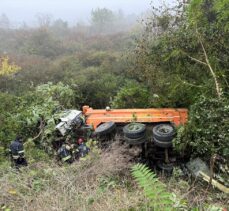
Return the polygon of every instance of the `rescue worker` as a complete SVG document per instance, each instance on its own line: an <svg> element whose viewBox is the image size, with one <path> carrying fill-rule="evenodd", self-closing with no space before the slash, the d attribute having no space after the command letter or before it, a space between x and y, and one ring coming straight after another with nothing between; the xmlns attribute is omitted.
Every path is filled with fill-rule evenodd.
<svg viewBox="0 0 229 211"><path fill-rule="evenodd" d="M90 150L90 148L85 145L87 144L85 144L83 139L81 138L78 139L78 143L79 147L78 145L79 156L81 157L85 157L88 153Z"/></svg>
<svg viewBox="0 0 229 211"><path fill-rule="evenodd" d="M17 169L19 169L20 166L26 166L28 165L24 154L23 140L21 136L19 136L12 142L11 142L9 150L11 158L11 163L13 168L14 167Z"/></svg>
<svg viewBox="0 0 229 211"><path fill-rule="evenodd" d="M62 145L58 150L57 153L60 160L64 163L64 162L68 163L72 163L73 161L73 154L72 149L73 151L74 146L70 144L70 138L72 137L68 136L67 137L65 141Z"/></svg>

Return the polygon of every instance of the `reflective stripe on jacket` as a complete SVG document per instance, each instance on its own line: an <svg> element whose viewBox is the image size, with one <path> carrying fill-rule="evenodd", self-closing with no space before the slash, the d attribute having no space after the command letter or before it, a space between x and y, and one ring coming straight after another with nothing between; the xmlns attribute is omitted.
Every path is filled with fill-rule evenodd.
<svg viewBox="0 0 229 211"><path fill-rule="evenodd" d="M63 158L62 159L63 163L64 162L70 159L71 157L71 155L68 156Z"/></svg>
<svg viewBox="0 0 229 211"><path fill-rule="evenodd" d="M64 143L58 151L58 154L63 162L64 161L71 159L69 158L71 158L71 154L69 148L69 146L65 144Z"/></svg>
<svg viewBox="0 0 229 211"><path fill-rule="evenodd" d="M16 159L18 158L16 158L17 156L20 157L24 155L24 152L23 143L18 140L13 141L10 145L10 150L11 154L15 160Z"/></svg>
<svg viewBox="0 0 229 211"><path fill-rule="evenodd" d="M18 155L12 155L13 159L17 159L21 157Z"/></svg>

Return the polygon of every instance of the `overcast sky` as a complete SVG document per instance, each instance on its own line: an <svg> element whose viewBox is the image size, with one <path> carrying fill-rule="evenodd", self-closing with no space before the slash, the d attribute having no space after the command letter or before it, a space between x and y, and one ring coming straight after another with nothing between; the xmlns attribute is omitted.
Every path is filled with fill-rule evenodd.
<svg viewBox="0 0 229 211"><path fill-rule="evenodd" d="M153 1L156 6L160 0L0 0L0 14L4 13L16 24L24 21L30 24L35 24L36 21L35 16L40 13L45 14L49 14L53 16L53 18L60 18L67 21L71 23L75 23L79 21L88 21L89 19L91 10L98 7L103 8L105 7L116 11L122 9L126 15L131 13L140 14L150 8L150 3ZM170 2L173 0L165 0Z"/></svg>

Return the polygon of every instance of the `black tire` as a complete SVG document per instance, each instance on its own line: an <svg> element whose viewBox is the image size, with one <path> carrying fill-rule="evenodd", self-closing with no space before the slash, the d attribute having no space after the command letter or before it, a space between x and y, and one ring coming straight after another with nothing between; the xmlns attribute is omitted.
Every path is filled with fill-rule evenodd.
<svg viewBox="0 0 229 211"><path fill-rule="evenodd" d="M113 122L107 122L105 123L104 123L98 126L95 130L95 134L101 135L105 135L110 133L116 128L116 124Z"/></svg>
<svg viewBox="0 0 229 211"><path fill-rule="evenodd" d="M124 125L123 132L125 137L132 139L137 139L143 137L145 135L146 127L144 124L138 123L131 123L129 124L125 126Z"/></svg>
<svg viewBox="0 0 229 211"><path fill-rule="evenodd" d="M160 125L156 125L153 129L153 136L156 140L161 141L170 141L175 137L176 133L175 127L171 124L158 124Z"/></svg>
<svg viewBox="0 0 229 211"><path fill-rule="evenodd" d="M174 166L172 163L168 163L168 164L164 162L160 161L158 161L157 164L158 169L168 174L172 174Z"/></svg>
<svg viewBox="0 0 229 211"><path fill-rule="evenodd" d="M142 135L144 136L135 139L124 136L124 138L125 142L132 145L136 145L144 143L148 140L147 139L146 135Z"/></svg>
<svg viewBox="0 0 229 211"><path fill-rule="evenodd" d="M172 139L167 141L161 141L157 140L154 136L153 139L153 141L156 146L163 148L167 148L172 147Z"/></svg>

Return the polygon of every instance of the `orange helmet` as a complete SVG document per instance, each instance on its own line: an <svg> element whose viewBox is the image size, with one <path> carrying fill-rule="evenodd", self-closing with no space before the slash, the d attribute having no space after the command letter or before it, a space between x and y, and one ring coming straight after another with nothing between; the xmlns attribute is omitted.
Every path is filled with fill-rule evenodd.
<svg viewBox="0 0 229 211"><path fill-rule="evenodd" d="M80 144L84 142L83 138L79 138L78 140L78 144Z"/></svg>

